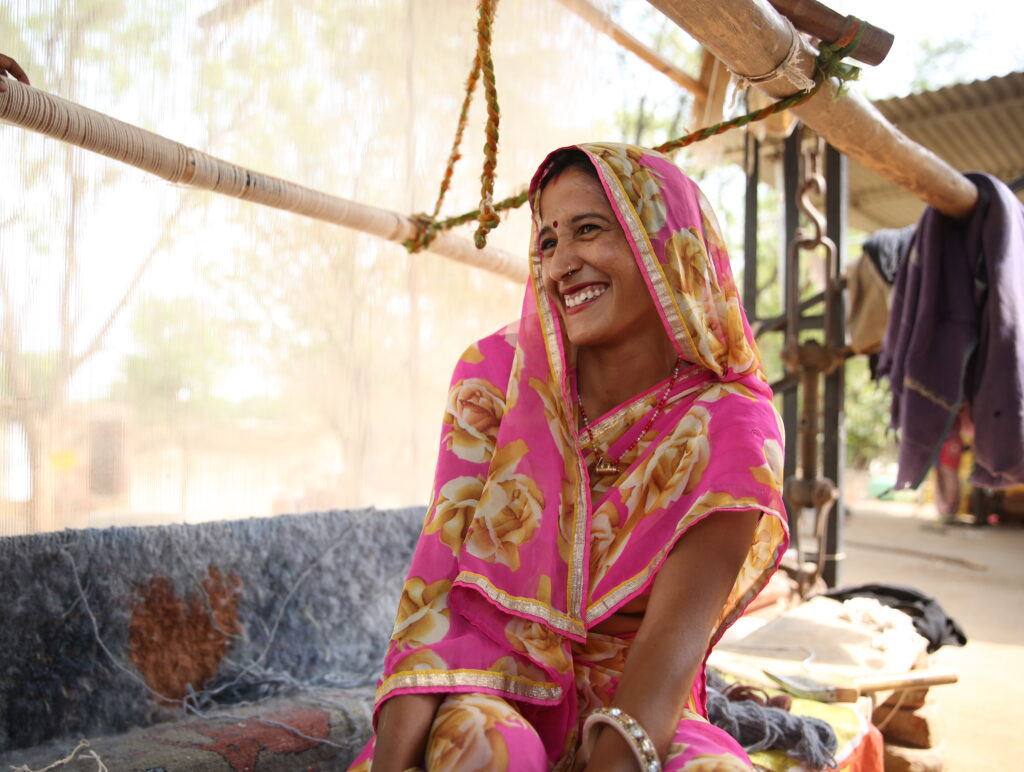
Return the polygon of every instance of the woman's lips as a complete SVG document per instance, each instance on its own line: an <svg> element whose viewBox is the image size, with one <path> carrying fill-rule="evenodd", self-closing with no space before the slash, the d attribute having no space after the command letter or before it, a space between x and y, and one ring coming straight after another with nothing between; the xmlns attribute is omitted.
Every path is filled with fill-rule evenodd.
<svg viewBox="0 0 1024 772"><path fill-rule="evenodd" d="M576 288L569 292L563 293L563 301L567 315L579 312L601 297L609 289L609 285L602 283L595 283Z"/></svg>

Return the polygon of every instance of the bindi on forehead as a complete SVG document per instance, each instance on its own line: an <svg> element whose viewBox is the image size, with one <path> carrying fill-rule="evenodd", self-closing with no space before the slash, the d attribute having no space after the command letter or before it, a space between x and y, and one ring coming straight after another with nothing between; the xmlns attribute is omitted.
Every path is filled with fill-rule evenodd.
<svg viewBox="0 0 1024 772"><path fill-rule="evenodd" d="M553 223L553 227L556 228L558 227L558 222L556 219Z"/></svg>

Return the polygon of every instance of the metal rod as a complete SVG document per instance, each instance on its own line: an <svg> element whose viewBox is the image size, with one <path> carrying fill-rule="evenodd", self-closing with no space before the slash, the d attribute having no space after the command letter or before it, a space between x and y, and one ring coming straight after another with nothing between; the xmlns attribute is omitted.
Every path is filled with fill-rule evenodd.
<svg viewBox="0 0 1024 772"><path fill-rule="evenodd" d="M757 243L758 223L758 188L760 172L760 143L752 133L747 133L745 137L744 150L744 168L746 175L745 206L743 298L744 308L749 320L752 324L757 318L757 299L758 247Z"/></svg>
<svg viewBox="0 0 1024 772"><path fill-rule="evenodd" d="M844 403L845 389L845 364L825 376L822 463L824 476L835 482L838 496L829 513L824 550L826 556L822 576L827 586L834 587L842 583L842 562L835 557L844 553L844 477L846 440ZM827 234L836 245L835 274L830 278L834 283L844 271L846 254L845 238L848 212L848 159L830 145L825 149L825 169L826 187L825 208L827 223ZM830 326L833 341L845 341L845 310L843 293L836 290L829 319L824 320Z"/></svg>
<svg viewBox="0 0 1024 772"><path fill-rule="evenodd" d="M839 150L946 215L962 219L970 215L977 201L978 192L974 184L929 150L909 139L895 128L879 111L852 88L838 98L833 88L823 88L817 95L793 110L797 116ZM787 57L795 32L790 22L783 17L765 0L647 0L691 35L732 70L743 75L757 76L774 71ZM781 77L759 84L758 88L774 98L781 98L795 93L796 89L786 78ZM802 52L800 68L804 75L813 76L815 52L802 37L797 42Z"/></svg>

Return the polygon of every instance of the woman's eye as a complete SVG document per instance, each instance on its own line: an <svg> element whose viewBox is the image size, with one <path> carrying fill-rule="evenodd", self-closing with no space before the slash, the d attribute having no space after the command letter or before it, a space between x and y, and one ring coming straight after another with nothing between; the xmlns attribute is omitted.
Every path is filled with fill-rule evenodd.
<svg viewBox="0 0 1024 772"><path fill-rule="evenodd" d="M587 234L597 229L598 225L591 223L586 223L581 225L579 229L579 234L583 235Z"/></svg>
<svg viewBox="0 0 1024 772"><path fill-rule="evenodd" d="M544 252L556 246L557 242L555 239L546 239L541 241L540 246L540 251Z"/></svg>

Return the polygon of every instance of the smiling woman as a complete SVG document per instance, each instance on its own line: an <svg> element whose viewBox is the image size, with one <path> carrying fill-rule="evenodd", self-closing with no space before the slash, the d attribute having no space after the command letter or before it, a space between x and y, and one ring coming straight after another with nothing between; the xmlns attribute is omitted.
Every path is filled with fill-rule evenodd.
<svg viewBox="0 0 1024 772"><path fill-rule="evenodd" d="M750 764L739 744L705 718L704 662L711 646L767 582L787 544L781 496L781 433L713 215L696 185L659 153L625 145L592 144L557 150L542 164L531 185L534 232L530 250L531 279L519 321L470 346L456 368L441 439L434 494L406 584L377 696L375 736L351 769L402 770L422 765L431 770L689 770L749 770Z"/></svg>

